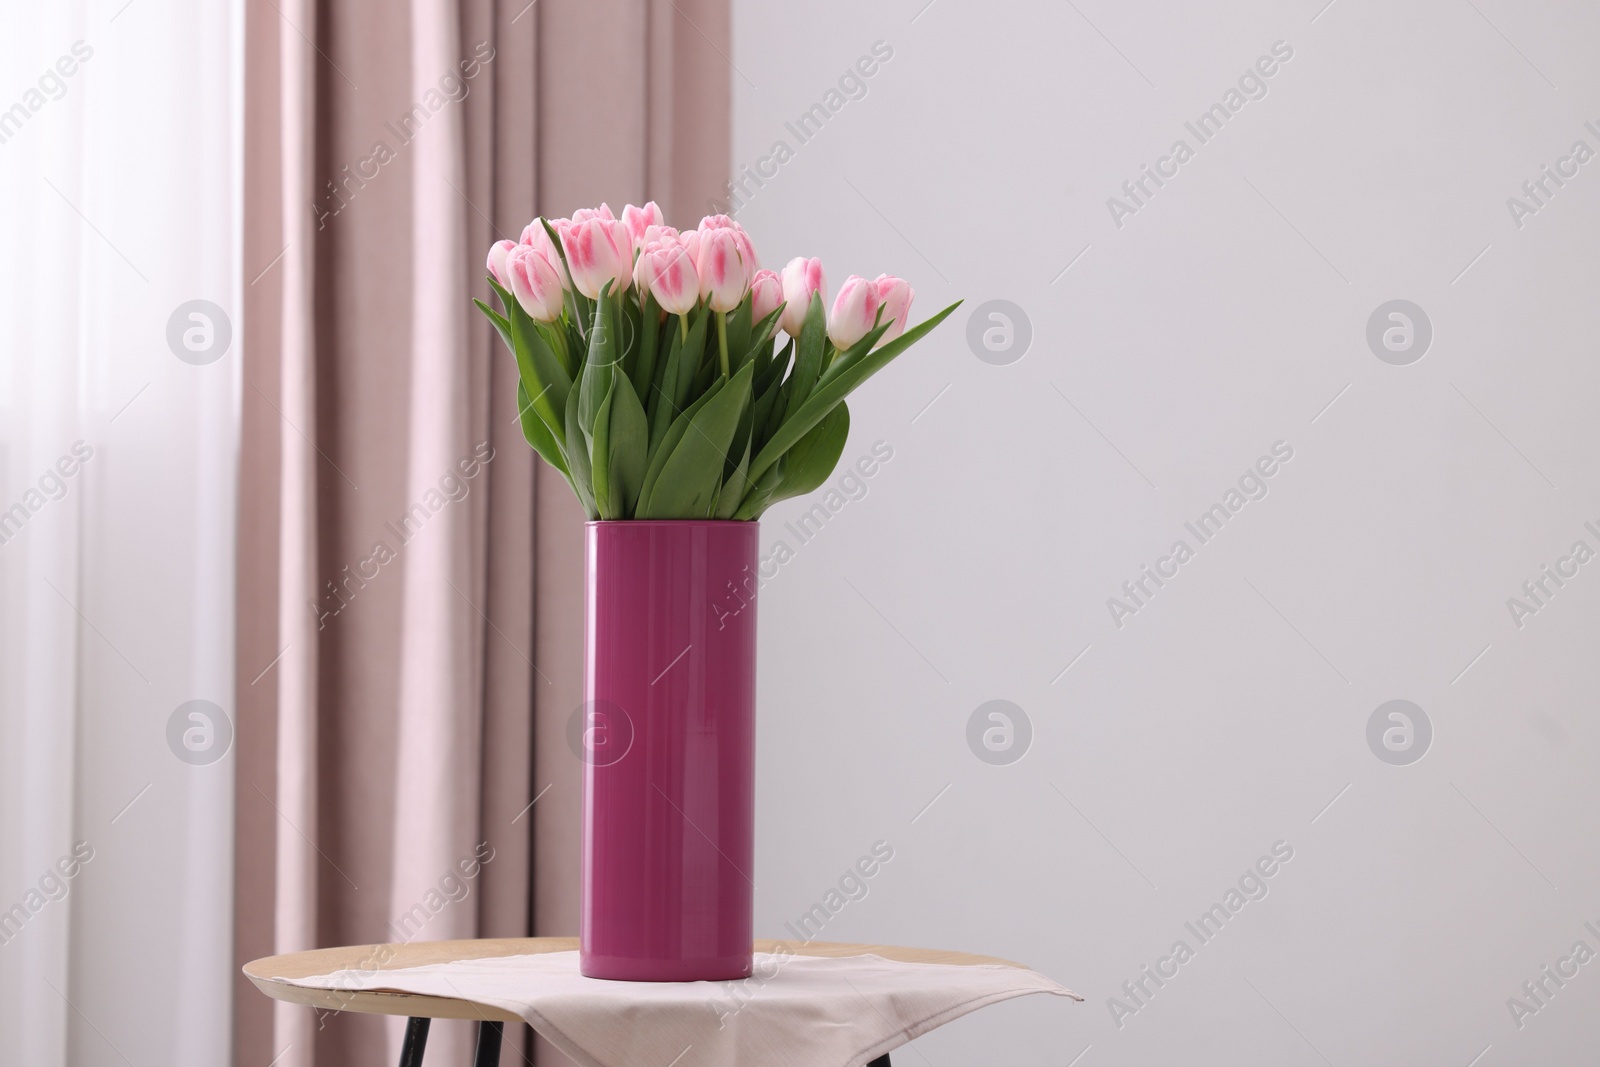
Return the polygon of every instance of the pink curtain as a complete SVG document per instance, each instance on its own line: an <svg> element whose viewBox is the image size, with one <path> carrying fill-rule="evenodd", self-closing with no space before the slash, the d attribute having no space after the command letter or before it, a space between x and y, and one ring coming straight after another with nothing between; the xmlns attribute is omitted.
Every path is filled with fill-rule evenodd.
<svg viewBox="0 0 1600 1067"><path fill-rule="evenodd" d="M724 188L729 154L728 0L410 0L409 7L368 0L248 0L244 380L240 515L236 954L238 961L322 945L576 932L579 762L565 745L566 718L581 700L582 516L560 479L537 467L516 423L514 368L469 303L484 292L482 256L492 238L516 235L536 210L555 215L599 201L659 200L672 222L691 225ZM396 1028L379 1019L274 1006L241 979L236 997L235 1060L242 1065L373 1067L397 1060ZM429 1058L464 1063L468 1026L436 1024ZM522 1059L526 1035L512 1033L506 1063Z"/></svg>

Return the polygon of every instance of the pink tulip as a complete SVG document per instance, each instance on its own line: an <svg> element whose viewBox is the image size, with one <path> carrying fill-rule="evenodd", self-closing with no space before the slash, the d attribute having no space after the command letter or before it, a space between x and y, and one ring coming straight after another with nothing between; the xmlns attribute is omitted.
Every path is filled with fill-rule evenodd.
<svg viewBox="0 0 1600 1067"><path fill-rule="evenodd" d="M726 227L701 230L695 262L701 296L706 298L711 308L719 312L730 312L738 307L749 288L753 267L744 257L738 233Z"/></svg>
<svg viewBox="0 0 1600 1067"><path fill-rule="evenodd" d="M771 270L758 270L752 278L751 289L753 306L752 311L752 322L759 323L784 303L783 287L777 273Z"/></svg>
<svg viewBox="0 0 1600 1067"><path fill-rule="evenodd" d="M713 230L730 230L735 234L739 242L741 254L748 270L753 273L759 265L753 243L741 225L726 215L705 216L700 222L699 231L703 234Z"/></svg>
<svg viewBox="0 0 1600 1067"><path fill-rule="evenodd" d="M641 294L649 287L649 281L644 272L644 251L654 248L682 248L682 242L677 230L671 227L652 225L646 229L645 238L634 259L633 282ZM693 256L689 255L689 267L693 268Z"/></svg>
<svg viewBox="0 0 1600 1067"><path fill-rule="evenodd" d="M829 338L837 349L844 350L858 342L874 327L881 304L877 287L874 283L852 274L840 288L828 317L827 330Z"/></svg>
<svg viewBox="0 0 1600 1067"><path fill-rule="evenodd" d="M810 305L812 293L821 293L825 309L827 304L826 286L823 268L820 259L814 258L796 257L785 266L781 274L783 295L785 306L781 320L782 329L792 337L798 338Z"/></svg>
<svg viewBox="0 0 1600 1067"><path fill-rule="evenodd" d="M907 281L885 274L880 274L874 282L878 296L883 308L882 321L891 324L878 341L878 345L891 341L902 334L906 325L914 292Z"/></svg>
<svg viewBox="0 0 1600 1067"><path fill-rule="evenodd" d="M668 313L682 315L693 309L698 301L700 293L699 281L694 264L683 247L677 242L662 240L648 245L640 254L636 269L636 278L641 289L647 288L661 308Z"/></svg>
<svg viewBox="0 0 1600 1067"><path fill-rule="evenodd" d="M634 264L634 285L642 292L650 287L642 274L642 252L654 245L660 244L678 246L682 243L678 229L662 224L653 224L646 227L641 241L636 244L636 254ZM693 266L693 256L689 255L690 265Z"/></svg>
<svg viewBox="0 0 1600 1067"><path fill-rule="evenodd" d="M645 237L648 228L662 225L664 220L661 210L655 202L651 201L642 208L630 204L626 206L620 219L627 227L634 251L642 248L646 242Z"/></svg>
<svg viewBox="0 0 1600 1067"><path fill-rule="evenodd" d="M490 249L487 259L487 269L496 282L504 288L507 284L505 266L508 253L517 247L516 243L509 240L502 240L495 243Z"/></svg>
<svg viewBox="0 0 1600 1067"><path fill-rule="evenodd" d="M558 272L564 287L570 288L561 253L545 228L543 219L535 218L522 232L520 244L528 245L543 253ZM559 236L570 222L565 219L550 220L551 226Z"/></svg>
<svg viewBox="0 0 1600 1067"><path fill-rule="evenodd" d="M571 221L575 223L590 221L596 219L608 221L615 221L615 217L607 204L603 202L596 208L585 208L574 211Z"/></svg>
<svg viewBox="0 0 1600 1067"><path fill-rule="evenodd" d="M698 263L701 235L698 230L689 230L681 233L678 239L680 244L688 255L692 263Z"/></svg>
<svg viewBox="0 0 1600 1067"><path fill-rule="evenodd" d="M553 322L561 316L564 292L558 270L545 254L528 245L516 245L508 253L505 262L511 292L526 313L537 322Z"/></svg>
<svg viewBox="0 0 1600 1067"><path fill-rule="evenodd" d="M670 239L676 243L680 238L680 231L674 227L663 224L651 224L645 228L641 241L641 248L657 241Z"/></svg>
<svg viewBox="0 0 1600 1067"><path fill-rule="evenodd" d="M598 298L606 282L614 282L613 292L618 295L630 286L633 265L632 246L625 224L620 221L591 216L581 221L575 218L561 235L574 287L584 295L592 299Z"/></svg>

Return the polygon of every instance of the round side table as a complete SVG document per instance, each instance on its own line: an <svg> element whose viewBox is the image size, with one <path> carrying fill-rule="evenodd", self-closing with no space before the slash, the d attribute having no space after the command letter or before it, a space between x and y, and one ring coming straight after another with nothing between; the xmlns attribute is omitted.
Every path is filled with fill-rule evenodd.
<svg viewBox="0 0 1600 1067"><path fill-rule="evenodd" d="M495 1067L499 1062L504 1023L522 1023L522 1018L501 1009L464 1000L394 992L321 990L295 986L279 980L309 977L346 969L389 970L462 960L578 950L576 937L540 937L405 943L336 947L261 958L244 965L244 973L264 994L275 999L325 1010L403 1016L409 1019L399 1067L421 1067L430 1021L436 1018L473 1020L479 1023L474 1067ZM902 962L960 965L1024 965L992 957L938 950L848 943L814 942L800 946L760 939L753 944L756 952L777 952L781 943L798 955L825 957L845 957L871 954ZM889 1067L888 1054L875 1059L868 1067Z"/></svg>

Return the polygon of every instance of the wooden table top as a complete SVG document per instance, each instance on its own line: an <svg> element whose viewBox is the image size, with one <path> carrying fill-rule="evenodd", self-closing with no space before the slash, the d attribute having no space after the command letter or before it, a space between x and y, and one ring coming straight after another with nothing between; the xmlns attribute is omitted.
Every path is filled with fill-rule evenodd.
<svg viewBox="0 0 1600 1067"><path fill-rule="evenodd" d="M545 937L466 940L349 946L314 950L261 958L244 965L243 972L264 994L278 1000L329 1010L414 1017L520 1022L521 1018L497 1008L461 999L415 995L401 992L324 990L294 986L280 979L305 978L341 970L382 971L462 960L577 950L580 942L574 937ZM959 965L999 965L1023 968L1022 964L997 958L949 951L868 944L817 942L799 945L759 939L753 944L756 952L773 953L783 946L799 956L842 957L871 954L896 961Z"/></svg>

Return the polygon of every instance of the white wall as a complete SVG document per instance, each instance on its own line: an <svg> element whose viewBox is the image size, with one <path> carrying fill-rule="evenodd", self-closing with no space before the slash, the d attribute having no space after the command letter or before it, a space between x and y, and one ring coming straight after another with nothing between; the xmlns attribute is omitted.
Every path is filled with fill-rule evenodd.
<svg viewBox="0 0 1600 1067"><path fill-rule="evenodd" d="M846 463L887 441L894 455L808 544L783 527L816 500L773 508L763 538L796 550L762 594L758 932L779 937L877 839L890 841L896 858L826 926L824 938L952 947L1021 959L1088 995L1083 1006L1039 998L989 1010L919 1041L906 1062L1112 1065L1573 1063L1600 1038L1600 961L1585 965L1519 1026L1506 1002L1581 942L1600 953L1599 732L1594 715L1600 563L1586 565L1519 627L1506 602L1580 540L1600 551L1600 438L1595 427L1600 162L1591 162L1518 226L1506 200L1579 141L1600 152L1600 79L1591 58L1600 12L1580 4L1463 2L967 3L951 0L786 5L735 3L735 167L755 163L782 139L794 153L737 211L771 267L798 253L821 255L834 288L849 273L900 273L918 286L915 320L960 297L968 302L939 333L857 394ZM1001 367L977 359L965 336L970 310L998 298L1024 308L1034 337L1024 358ZM1033 725L1025 759L990 766L968 748L968 717L989 699L1015 701ZM1421 305L1435 336L1421 360L1393 366L1368 347L1368 316L1394 298ZM1368 718L1397 697L1423 708L1434 734L1421 761L1392 766L1368 747ZM1294 454L1208 545L1184 529L1281 440ZM1294 53L1208 144L1184 129L1280 40ZM894 54L807 144L786 128L879 40ZM1294 854L1206 945L1186 929L1281 840ZM1106 601L1181 538L1196 554L1119 628ZM1196 153L1119 228L1106 201L1182 137ZM1183 939L1195 956L1119 1026L1107 1000Z"/></svg>

